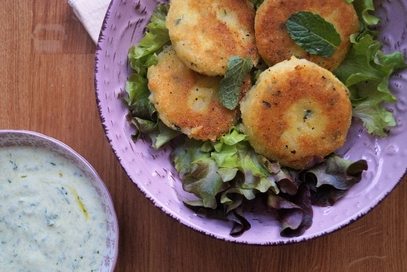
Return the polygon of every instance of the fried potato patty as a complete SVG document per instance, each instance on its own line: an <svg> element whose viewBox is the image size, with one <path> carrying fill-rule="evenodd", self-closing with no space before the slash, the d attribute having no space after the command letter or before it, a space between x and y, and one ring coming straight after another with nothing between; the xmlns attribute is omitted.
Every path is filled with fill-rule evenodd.
<svg viewBox="0 0 407 272"><path fill-rule="evenodd" d="M171 46L167 46L158 56L158 61L157 65L149 67L147 75L148 81L148 87L151 92L149 99L154 105L159 115L159 117L168 127L178 130L192 138L200 140L209 140L214 141L225 133L237 120L237 110L229 110L223 106L219 100L219 84L222 77L214 77L204 76L188 68L179 58Z"/></svg>
<svg viewBox="0 0 407 272"><path fill-rule="evenodd" d="M273 65L284 60L288 60L292 56L299 58L304 58L316 63L325 68L331 71L335 70L344 59L351 45L349 36L359 31L359 23L357 15L352 4L348 4L343 0L303 0L299 1L289 0L284 1L278 0L265 0L261 6L257 10L255 21L255 36L259 54L268 65ZM308 11L319 15L327 21L333 24L336 30L340 35L342 41L331 57L326 58L316 55L311 55L295 43L291 38L286 27L286 23L290 16L300 11Z"/></svg>
<svg viewBox="0 0 407 272"><path fill-rule="evenodd" d="M166 20L166 24L173 47L179 57L189 68L206 75L213 76L225 74L227 67L227 61L231 56L250 57L255 65L259 58L255 44L254 23L255 11L252 4L246 0L203 0L199 1L193 0L171 0L170 7Z"/></svg>
<svg viewBox="0 0 407 272"><path fill-rule="evenodd" d="M329 71L308 60L292 57L291 59L277 64L262 72L253 88L248 92L241 102L241 114L245 132L248 136L250 143L257 152L272 160L279 161L281 165L293 168L300 169L309 164L314 156L325 157L343 145L351 122L352 109L347 88Z"/></svg>

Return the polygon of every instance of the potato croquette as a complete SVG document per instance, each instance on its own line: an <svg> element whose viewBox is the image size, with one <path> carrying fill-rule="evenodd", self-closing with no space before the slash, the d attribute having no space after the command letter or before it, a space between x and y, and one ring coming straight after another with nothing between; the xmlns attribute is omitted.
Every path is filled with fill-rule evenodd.
<svg viewBox="0 0 407 272"><path fill-rule="evenodd" d="M158 56L158 61L157 65L149 67L147 74L148 81L148 87L151 93L149 99L154 105L158 113L160 119L169 127L173 129L178 130L192 138L200 140L209 140L214 141L228 131L230 127L236 123L238 110L229 110L223 106L219 100L219 84L222 77L210 77L202 75L190 69L179 59L171 46L167 46ZM250 89L250 84L244 84L245 88Z"/></svg>
<svg viewBox="0 0 407 272"><path fill-rule="evenodd" d="M350 35L359 32L359 21L353 5L347 3L343 0L304 0L298 1L288 0L284 1L278 0L265 0L261 6L257 10L255 21L255 34L258 51L263 60L270 66L294 56L298 58L305 58L333 72L344 59L351 45L350 40ZM308 11L319 15L327 21L333 24L336 30L340 35L342 41L331 57L326 58L316 55L312 55L308 53L298 45L294 41L290 36L286 27L286 23L290 16L300 11Z"/></svg>
<svg viewBox="0 0 407 272"><path fill-rule="evenodd" d="M303 168L309 164L314 156L319 157L325 157L339 148L344 144L351 121L352 111L348 89L329 71L308 60L292 57L291 59L277 64L262 72L253 88L247 93L240 103L244 131L248 136L249 142L258 153L272 160L278 161L280 165L298 169Z"/></svg>
<svg viewBox="0 0 407 272"><path fill-rule="evenodd" d="M248 0L203 0L199 1L193 0L171 0L170 7L166 20L166 26L168 29L171 42L174 49L181 60L191 69L199 73L211 76L224 75L227 69L227 61L231 56L250 57L255 66L259 59L255 43L254 26L255 11L253 6Z"/></svg>

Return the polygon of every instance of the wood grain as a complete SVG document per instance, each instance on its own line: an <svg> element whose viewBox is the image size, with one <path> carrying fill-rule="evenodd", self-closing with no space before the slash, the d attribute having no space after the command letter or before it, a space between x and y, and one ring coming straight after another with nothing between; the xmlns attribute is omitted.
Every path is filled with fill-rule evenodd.
<svg viewBox="0 0 407 272"><path fill-rule="evenodd" d="M407 267L407 201L405 195L407 188L406 176L391 194L373 210L359 220L336 232L310 241L297 244L278 246L253 246L223 242L199 233L182 225L159 210L133 185L122 169L111 149L103 131L97 109L93 81L95 45L73 13L66 1L42 0L4 0L0 14L0 129L25 129L41 132L65 142L86 158L95 168L108 186L115 204L121 231L119 258L116 271L397 271L405 271Z"/></svg>

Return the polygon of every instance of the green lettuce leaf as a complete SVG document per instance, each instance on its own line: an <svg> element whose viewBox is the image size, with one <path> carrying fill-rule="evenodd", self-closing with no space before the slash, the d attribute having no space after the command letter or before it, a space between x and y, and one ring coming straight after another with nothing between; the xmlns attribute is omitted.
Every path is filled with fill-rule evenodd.
<svg viewBox="0 0 407 272"><path fill-rule="evenodd" d="M203 200L205 207L217 207L214 204L216 194L227 189L233 189L224 194L222 202L233 205L227 198L229 193L242 195L249 200L253 200L258 192L264 192L271 190L278 194L279 190L273 178L269 178L270 174L268 170L263 164L263 157L257 154L247 141L246 136L237 130L237 128L231 128L230 132L225 135L214 143L210 142L203 142L191 139L186 140L183 144L176 145L171 154L171 159L178 173L186 191L194 194ZM210 187L212 187L212 191L208 192ZM229 184L225 188L224 184Z"/></svg>
<svg viewBox="0 0 407 272"><path fill-rule="evenodd" d="M165 26L165 19L168 12L169 6L168 4L164 5L158 4L151 17L151 21L147 26L147 30L145 36L140 40L138 45L130 47L128 54L128 59L133 70L133 74L129 78L126 85L126 90L129 96L129 98L125 100L130 109L136 108L138 110L132 115L136 115L139 117L150 115L151 117L152 107L153 107L148 100L149 94L147 76L147 71L150 66L157 63L157 54L163 49L164 45L169 44L170 42L168 31Z"/></svg>
<svg viewBox="0 0 407 272"><path fill-rule="evenodd" d="M165 19L169 5L158 5L147 27L146 35L137 46L131 47L128 54L133 73L128 79L126 86L129 98L123 99L130 111L128 118L137 130L133 137L137 138L144 134L150 137L153 147L157 149L176 137L178 141L171 153L170 158L179 175L184 190L195 195L196 199L184 202L186 206L210 218L216 218L229 221L233 224L230 235L236 238L251 227L244 214L244 204L266 199L266 209L276 209L281 225L281 235L289 237L301 235L312 224L312 203L321 204L333 203L342 197L349 188L357 182L363 167L363 161L355 164L342 160L336 155L323 162L317 161L307 169L300 171L282 167L277 162L273 162L256 153L249 143L246 136L237 125L215 142L203 142L183 137L179 138L180 132L169 128L160 121L154 106L149 100L150 91L148 90L147 71L150 66L157 64L157 56L169 42L168 31L165 27ZM354 53L354 63L341 67L337 71L344 81L348 82L356 115L359 114L364 121L380 127L371 129L375 132L390 124L393 116L381 106L381 101L391 102L396 100L387 89L387 82L378 79L389 74L389 70L393 71L404 66L399 54L384 54L380 50L381 46L374 42L375 33L365 28L359 36L352 37L352 41L357 45ZM228 73L240 75L246 74L242 66L229 65L236 68L235 73L232 68ZM370 7L361 9L366 18L364 22L375 20L369 16ZM236 99L236 88L227 94L227 103ZM257 8L262 1L251 1ZM235 80L231 80L231 85L238 85ZM380 112L380 118L374 118ZM365 91L372 89L376 91Z"/></svg>
<svg viewBox="0 0 407 272"><path fill-rule="evenodd" d="M215 209L217 205L216 195L228 188L228 184L223 182L220 175L217 172L218 167L213 159L211 159L209 153L201 151L202 142L190 139L187 139L184 144L176 147L173 151L171 155L174 166L179 174L179 176L182 181L183 189L187 192L195 194L202 202L203 207Z"/></svg>
<svg viewBox="0 0 407 272"><path fill-rule="evenodd" d="M211 218L216 217L233 222L231 236L238 236L251 226L242 212L243 204L258 199L267 198L268 206L276 210L282 227L281 235L289 237L300 235L311 226L312 220L311 202L319 203L329 199L332 204L341 197L354 184L360 180L362 171L366 169L366 162L362 160L356 163L342 159L339 155L332 154L326 161L318 161L307 169L300 171L278 166L279 164L268 160L255 152L248 142L245 134L241 132L238 126L231 128L229 132L215 142L205 142L189 139L182 143L178 143L171 153L171 160L180 177L184 190L195 195L199 199L185 202L188 207L194 207L193 210ZM339 191L343 194L339 196L332 196Z"/></svg>
<svg viewBox="0 0 407 272"><path fill-rule="evenodd" d="M149 99L150 92L147 86L148 83L145 75L139 74L131 74L127 80L126 85L126 89L129 95L129 98L124 98L128 108L133 116L137 116L139 118L150 120L154 120L154 115L157 111Z"/></svg>
<svg viewBox="0 0 407 272"><path fill-rule="evenodd" d="M127 80L126 85L126 91L128 94L128 98L124 98L123 100L130 111L129 122L136 128L136 132L132 136L135 141L143 134L148 136L152 141L152 145L156 150L180 134L180 132L172 130L163 124L157 117L156 109L149 99L150 93L148 87L147 72L149 67L157 63L157 55L162 51L164 46L170 44L169 34L165 24L165 19L169 9L169 4L159 4L155 8L150 21L146 28L147 30L144 37L140 40L137 46L133 46L129 49L128 56L129 62L132 69L132 73Z"/></svg>
<svg viewBox="0 0 407 272"><path fill-rule="evenodd" d="M363 27L364 29L366 25L370 26L378 24L380 20L373 14L372 13L374 10L373 0L356 0L358 1L350 0L346 0L346 2L351 3L352 3L358 16L360 22L363 30Z"/></svg>
<svg viewBox="0 0 407 272"><path fill-rule="evenodd" d="M156 53L160 51L164 45L169 44L170 41L168 31L165 25L165 19L169 9L169 4L158 4L154 10L150 20L150 22L147 26L147 30L144 37L140 40L138 46L133 46L129 49L128 58L129 58L131 67L138 73L145 74L148 67L156 63Z"/></svg>
<svg viewBox="0 0 407 272"><path fill-rule="evenodd" d="M369 13L374 10L372 0L354 1L353 3L359 16L362 28L359 34L351 36L351 40L352 46L344 60L334 73L348 88L350 92L351 101L353 106L353 116L362 120L364 125L367 129L368 133L375 134L381 137L387 136L388 128L396 125L393 113L383 107L383 102L393 103L398 100L390 91L388 87L390 77L397 71L406 67L405 61L402 53L397 51L387 54L382 51L382 44L376 40L377 33L370 28L379 22L378 18Z"/></svg>

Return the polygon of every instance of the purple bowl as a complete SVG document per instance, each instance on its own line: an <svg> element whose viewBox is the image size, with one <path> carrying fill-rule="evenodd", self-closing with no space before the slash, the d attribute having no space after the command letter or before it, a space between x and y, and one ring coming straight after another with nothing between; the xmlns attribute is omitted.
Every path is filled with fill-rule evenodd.
<svg viewBox="0 0 407 272"><path fill-rule="evenodd" d="M396 116L397 126L392 128L388 137L381 139L369 136L359 123L353 123L345 146L339 151L348 159L355 160L366 159L370 169L363 174L363 180L352 188L346 196L332 207L314 207L314 216L313 225L302 236L294 238L281 237L278 222L266 211L261 211L259 207L247 210L247 215L252 227L241 236L234 238L229 235L231 223L203 218L184 206L183 201L192 198L190 194L184 192L176 172L169 161L170 146L158 151L151 148L149 142L142 140L134 143L130 136L135 131L126 120L127 110L121 99L126 96L125 85L130 72L127 57L129 47L136 44L141 38L146 25L154 8L160 1L140 0L121 1L113 0L105 18L97 47L95 73L95 86L100 116L108 139L120 163L130 178L153 204L183 224L205 234L223 240L241 243L266 245L283 244L308 240L337 230L363 216L385 198L401 179L407 168L407 97L405 90L407 85L407 70L402 71L391 78L390 89L399 99L397 103L388 106ZM384 43L383 51L399 50L407 56L407 18L405 14L407 7L407 0L396 1L376 1L376 15L381 19L379 39Z"/></svg>
<svg viewBox="0 0 407 272"><path fill-rule="evenodd" d="M106 186L92 166L80 155L67 145L55 139L36 132L20 130L0 130L0 147L26 146L31 147L39 147L55 153L65 158L81 171L90 182L95 189L101 201L102 208L105 214L106 218L107 234L105 244L106 248L104 252L103 258L99 272L113 272L115 268L118 255L119 231L118 222L113 202Z"/></svg>

